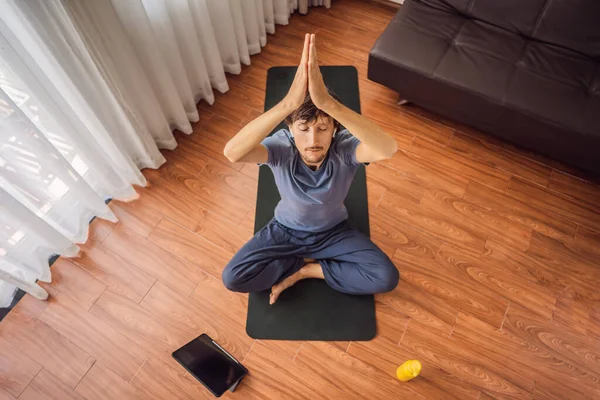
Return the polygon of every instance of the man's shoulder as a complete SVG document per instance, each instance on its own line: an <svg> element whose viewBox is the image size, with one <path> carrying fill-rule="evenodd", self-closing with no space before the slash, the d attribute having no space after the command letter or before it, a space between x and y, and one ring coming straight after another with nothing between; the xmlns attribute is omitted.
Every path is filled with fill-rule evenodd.
<svg viewBox="0 0 600 400"><path fill-rule="evenodd" d="M331 147L334 152L338 152L342 153L348 151L350 146L355 142L359 140L351 134L346 128L336 134L333 139Z"/></svg>
<svg viewBox="0 0 600 400"><path fill-rule="evenodd" d="M353 137L353 136L347 129L343 129L336 133L333 138L333 143L334 143L346 140L349 138Z"/></svg>
<svg viewBox="0 0 600 400"><path fill-rule="evenodd" d="M272 167L281 166L287 163L292 156L295 148L290 132L286 129L281 129L264 139L261 143L267 148L269 155L269 160L267 164Z"/></svg>
<svg viewBox="0 0 600 400"><path fill-rule="evenodd" d="M265 138L262 142L263 144L276 146L280 148L289 147L293 147L292 137L290 133L287 129L280 129L271 135Z"/></svg>
<svg viewBox="0 0 600 400"><path fill-rule="evenodd" d="M332 143L331 149L334 154L339 161L347 165L356 164L355 159L355 154L356 148L360 142L360 140L354 136L346 128L336 134Z"/></svg>

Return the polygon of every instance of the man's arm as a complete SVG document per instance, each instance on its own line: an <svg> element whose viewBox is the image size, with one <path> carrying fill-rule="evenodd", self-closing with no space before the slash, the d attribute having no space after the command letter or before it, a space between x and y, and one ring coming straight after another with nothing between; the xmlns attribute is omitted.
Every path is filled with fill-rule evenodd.
<svg viewBox="0 0 600 400"><path fill-rule="evenodd" d="M330 96L324 83L318 64L316 49L315 35L312 34L310 43L308 67L309 81L309 90L313 103L319 108L346 127L352 134L361 141L356 150L356 157L359 162L374 162L392 157L397 150L397 142L390 136L377 124L365 117L355 112L337 101Z"/></svg>
<svg viewBox="0 0 600 400"><path fill-rule="evenodd" d="M356 158L358 162L362 163L379 161L391 158L397 151L397 142L390 136L377 124L365 117L355 112L342 104L331 98L331 103L327 103L323 106L322 110L342 124L357 138L361 141L356 150Z"/></svg>
<svg viewBox="0 0 600 400"><path fill-rule="evenodd" d="M263 150L258 147L261 143L276 126L292 112L295 111L293 107L284 101L278 104L243 127L226 145L224 149L224 155L233 163L242 161L247 162L259 163L267 161L267 154L266 149Z"/></svg>
<svg viewBox="0 0 600 400"><path fill-rule="evenodd" d="M307 70L310 35L306 34L301 60L295 75L294 80L286 96L280 103L252 121L242 128L226 145L223 152L226 157L232 162L238 162L242 160L249 162L266 162L267 160L259 159L266 157L266 151L262 148L258 146L278 124L302 104L306 95L308 88L308 72Z"/></svg>

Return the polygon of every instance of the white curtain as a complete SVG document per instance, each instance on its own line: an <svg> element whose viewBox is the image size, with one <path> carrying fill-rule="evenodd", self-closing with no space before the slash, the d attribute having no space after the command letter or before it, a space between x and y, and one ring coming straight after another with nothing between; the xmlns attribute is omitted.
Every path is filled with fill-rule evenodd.
<svg viewBox="0 0 600 400"><path fill-rule="evenodd" d="M17 286L40 298L47 296L35 281L51 281L48 259L51 255L74 256L80 251L76 243L86 242L89 220L95 216L116 222L116 217L105 203L107 199L132 200L138 196L131 185L146 185L141 169L159 167L165 160L158 149L177 147L172 131L192 132L191 123L199 119L196 103L201 100L214 103L213 89L225 93L228 89L225 72L239 74L242 64L250 64L250 55L258 53L267 42L267 33L275 33L275 24L287 24L294 9L305 12L308 5L329 5L327 1L286 0L0 0L0 307L8 306Z"/></svg>

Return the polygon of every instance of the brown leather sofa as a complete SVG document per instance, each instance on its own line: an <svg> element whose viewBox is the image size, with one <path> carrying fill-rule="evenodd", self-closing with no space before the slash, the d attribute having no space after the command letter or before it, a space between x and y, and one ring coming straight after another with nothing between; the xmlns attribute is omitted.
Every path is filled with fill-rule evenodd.
<svg viewBox="0 0 600 400"><path fill-rule="evenodd" d="M369 52L368 78L398 92L402 98L435 112L504 138L516 144L591 172L600 173L600 0L407 0Z"/></svg>

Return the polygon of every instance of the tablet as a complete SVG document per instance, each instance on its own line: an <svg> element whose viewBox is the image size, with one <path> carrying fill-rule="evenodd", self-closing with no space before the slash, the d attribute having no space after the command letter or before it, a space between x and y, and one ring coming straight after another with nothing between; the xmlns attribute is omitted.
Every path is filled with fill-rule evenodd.
<svg viewBox="0 0 600 400"><path fill-rule="evenodd" d="M218 398L226 391L235 389L241 378L247 374L247 369L240 364L236 359L207 335L203 334L172 353L172 356L193 376L198 380L210 391Z"/></svg>

